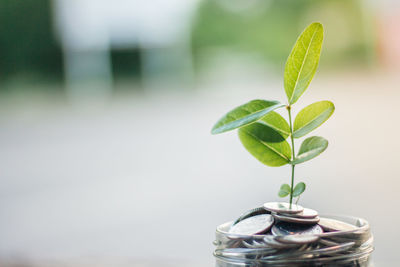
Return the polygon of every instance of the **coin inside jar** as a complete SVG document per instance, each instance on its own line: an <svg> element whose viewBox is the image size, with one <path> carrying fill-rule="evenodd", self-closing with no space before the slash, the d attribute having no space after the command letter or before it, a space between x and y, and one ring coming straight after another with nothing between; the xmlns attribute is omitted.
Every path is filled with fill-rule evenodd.
<svg viewBox="0 0 400 267"><path fill-rule="evenodd" d="M275 238L276 240L282 243L291 244L307 244L315 242L320 238L316 235L305 235L295 234L297 235L293 235L277 236Z"/></svg>
<svg viewBox="0 0 400 267"><path fill-rule="evenodd" d="M278 220L278 221L282 221L291 223L306 224L315 224L319 222L320 218L317 216L318 217L307 219L309 218L298 218L290 216L281 215L277 214L272 214L274 218Z"/></svg>
<svg viewBox="0 0 400 267"><path fill-rule="evenodd" d="M246 235L254 235L262 233L268 231L272 226L274 222L274 221L273 217L269 214L262 214L260 215L256 215L245 219L231 226L230 230L229 228L229 233L233 234Z"/></svg>
<svg viewBox="0 0 400 267"><path fill-rule="evenodd" d="M302 234L307 235L314 235L321 234L323 233L323 229L317 224L312 225L298 224L291 223L285 222L278 222L273 226L271 230L272 234L276 236L287 235Z"/></svg>
<svg viewBox="0 0 400 267"><path fill-rule="evenodd" d="M320 220L318 224L326 231L332 232L333 231L349 231L358 229L359 228L355 226L348 223L343 222L338 220L327 218L320 218Z"/></svg>
<svg viewBox="0 0 400 267"><path fill-rule="evenodd" d="M356 266L364 266L364 258L354 258L351 264L336 260L347 255L353 257L353 253L371 253L373 249L371 241L372 236L368 227L368 222L360 218L346 217L335 216L319 218L316 211L304 208L301 213L291 213L268 211L263 206L250 209L241 215L235 222L231 221L218 226L217 229L214 255L225 262L228 258L234 260L231 262L250 263L260 267L264 261L278 262L284 266L292 260L304 260L321 258L325 261L328 257L332 257L329 266ZM314 223L321 218L321 224ZM291 220L286 222L281 219ZM306 264L303 266L312 266Z"/></svg>
<svg viewBox="0 0 400 267"><path fill-rule="evenodd" d="M301 213L304 209L302 206L294 204L291 204L283 202L269 202L267 203L266 203L262 206L267 210L273 212L285 214L296 214Z"/></svg>
<svg viewBox="0 0 400 267"><path fill-rule="evenodd" d="M266 210L262 207L258 207L247 211L240 216L239 218L234 221L233 225L234 225L241 221L245 219L256 215L265 214L270 214L270 212Z"/></svg>
<svg viewBox="0 0 400 267"><path fill-rule="evenodd" d="M297 218L310 219L314 218L318 216L318 212L312 209L306 208L305 207L301 213L293 214L283 214L286 216L293 217Z"/></svg>

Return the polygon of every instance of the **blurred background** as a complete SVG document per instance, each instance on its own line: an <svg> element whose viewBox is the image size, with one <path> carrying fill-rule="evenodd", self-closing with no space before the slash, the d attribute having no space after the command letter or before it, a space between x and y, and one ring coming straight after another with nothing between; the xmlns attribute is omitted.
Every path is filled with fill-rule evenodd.
<svg viewBox="0 0 400 267"><path fill-rule="evenodd" d="M335 115L314 133L330 140L330 147L320 157L296 168L297 181L305 181L309 186L299 203L323 213L347 214L366 218L372 225L376 249L373 255L375 266L398 266L399 216L397 190L400 186L398 168L400 142L395 134L399 131L400 5L396 0L367 1L357 0L157 0L150 1L127 0L0 0L0 266L213 266L213 242L216 225L234 219L244 211L270 201L277 201L279 185L290 180L290 167L270 168L262 165L245 151L234 132L211 137L210 128L223 114L234 107L255 98L287 100L283 89L283 70L285 61L298 35L310 22L321 21L325 29L325 38L319 70L309 89L294 108L295 112L314 101L329 99L336 104Z"/></svg>

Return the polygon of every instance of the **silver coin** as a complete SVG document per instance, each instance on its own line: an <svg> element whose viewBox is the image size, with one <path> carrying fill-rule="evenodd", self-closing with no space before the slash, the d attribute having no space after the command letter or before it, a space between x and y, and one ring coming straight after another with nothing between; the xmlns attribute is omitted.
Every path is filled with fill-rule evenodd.
<svg viewBox="0 0 400 267"><path fill-rule="evenodd" d="M368 241L371 237L370 233L365 233L361 234L356 232L354 232L358 230L355 230L351 231L340 231L326 232L320 235L321 238L325 240L334 241L332 242L339 243L354 242L359 246Z"/></svg>
<svg viewBox="0 0 400 267"><path fill-rule="evenodd" d="M233 225L234 225L241 221L245 219L256 215L265 214L269 214L270 212L266 210L262 207L258 207L247 211L241 215L238 219L234 221Z"/></svg>
<svg viewBox="0 0 400 267"><path fill-rule="evenodd" d="M291 235L297 234L310 235L316 235L321 234L323 233L323 229L317 224L310 226L311 225L301 224L296 224L285 222L278 222L273 226L271 230L272 234L276 236Z"/></svg>
<svg viewBox="0 0 400 267"><path fill-rule="evenodd" d="M265 248L265 244L260 243L255 241L249 242L248 242L244 240L243 239L242 243L245 247L250 248Z"/></svg>
<svg viewBox="0 0 400 267"><path fill-rule="evenodd" d="M354 242L351 242L342 244L336 246L312 249L308 249L292 251L288 253L284 253L276 255L263 257L262 259L282 258L289 259L302 259L306 258L319 257L323 256L328 255L332 256L340 253L350 249L354 244ZM336 266L340 266L338 265L333 265Z"/></svg>
<svg viewBox="0 0 400 267"><path fill-rule="evenodd" d="M346 242L348 243L343 243L335 246L331 246L318 249L317 249L312 252L314 256L316 254L320 256L325 255L334 255L348 250L353 247L355 243L353 242Z"/></svg>
<svg viewBox="0 0 400 267"><path fill-rule="evenodd" d="M263 242L264 243L258 242L253 240L252 242L242 241L243 245L248 248L260 248L269 249L271 253L276 252L276 248L274 248Z"/></svg>
<svg viewBox="0 0 400 267"><path fill-rule="evenodd" d="M280 215L276 214L272 214L273 217L279 221L282 221L291 223L306 224L314 224L318 223L320 219L319 217L311 218L312 219L304 218L298 218L290 216Z"/></svg>
<svg viewBox="0 0 400 267"><path fill-rule="evenodd" d="M293 247L297 247L296 244L287 244L276 241L276 236L270 235L266 235L263 240L264 244L269 247L279 249L284 249Z"/></svg>
<svg viewBox="0 0 400 267"><path fill-rule="evenodd" d="M303 255L308 253L312 250L311 246L307 245L303 245L299 246L297 243L295 250L291 250L283 249L279 251L282 253L277 253L273 255L269 255L261 258L263 260L282 260L282 264L283 263L288 259L293 259L293 258L297 260L304 258ZM285 265L279 265L282 266L287 266Z"/></svg>
<svg viewBox="0 0 400 267"><path fill-rule="evenodd" d="M341 244L330 240L327 240L323 238L322 237L319 241L320 244L324 246L336 246Z"/></svg>
<svg viewBox="0 0 400 267"><path fill-rule="evenodd" d="M268 231L272 226L274 222L274 221L273 217L269 214L260 214L262 215L258 215L247 218L241 221L234 225L230 228L229 233L233 234L246 235L253 235L262 233Z"/></svg>
<svg viewBox="0 0 400 267"><path fill-rule="evenodd" d="M284 202L268 202L263 205L264 208L269 211L278 213L283 214L296 214L300 213L305 209L299 205L286 203Z"/></svg>
<svg viewBox="0 0 400 267"><path fill-rule="evenodd" d="M306 208L305 207L301 213L293 214L283 214L286 216L298 218L310 219L314 218L318 216L318 212L312 209Z"/></svg>
<svg viewBox="0 0 400 267"><path fill-rule="evenodd" d="M343 222L338 220L326 218L320 218L320 220L318 224L326 231L330 232L335 231L349 231L356 230L359 228L355 226L348 223Z"/></svg>
<svg viewBox="0 0 400 267"><path fill-rule="evenodd" d="M313 243L317 241L318 241L319 237L316 235L302 235L297 234L293 235L277 236L274 238L279 242L289 244L300 244L298 245Z"/></svg>

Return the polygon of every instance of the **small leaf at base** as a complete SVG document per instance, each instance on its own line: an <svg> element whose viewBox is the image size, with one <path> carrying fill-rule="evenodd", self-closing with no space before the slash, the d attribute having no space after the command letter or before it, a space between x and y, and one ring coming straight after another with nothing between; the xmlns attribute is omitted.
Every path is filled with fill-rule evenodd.
<svg viewBox="0 0 400 267"><path fill-rule="evenodd" d="M297 197L299 196L305 191L306 187L305 183L303 182L299 182L301 183L298 183L295 187L293 191L293 197Z"/></svg>
<svg viewBox="0 0 400 267"><path fill-rule="evenodd" d="M282 184L278 193L278 196L283 198L284 197L285 197L290 194L291 189L289 185L287 184Z"/></svg>

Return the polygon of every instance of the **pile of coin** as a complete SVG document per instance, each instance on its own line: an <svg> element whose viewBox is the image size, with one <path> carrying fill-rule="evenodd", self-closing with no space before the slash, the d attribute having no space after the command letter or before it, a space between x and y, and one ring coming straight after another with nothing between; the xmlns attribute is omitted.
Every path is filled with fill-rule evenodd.
<svg viewBox="0 0 400 267"><path fill-rule="evenodd" d="M369 256L373 249L373 240L369 229L369 225L364 219L354 219L351 223L331 217L319 216L318 212L308 208L304 208L299 205L277 202L270 202L246 212L233 222L226 223L217 228L216 249L214 253L217 259L217 266L238 266L242 264L256 264L253 266L276 266L273 264L284 264L279 266L368 266Z"/></svg>

